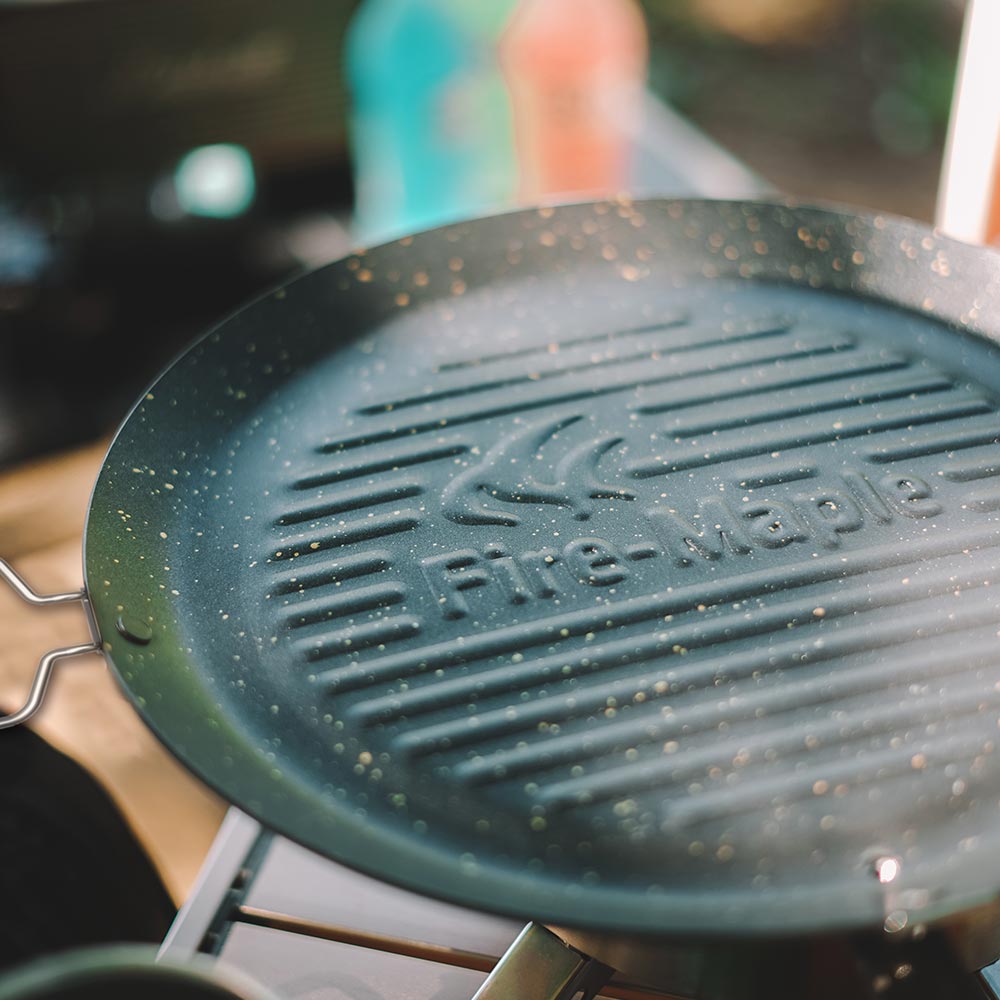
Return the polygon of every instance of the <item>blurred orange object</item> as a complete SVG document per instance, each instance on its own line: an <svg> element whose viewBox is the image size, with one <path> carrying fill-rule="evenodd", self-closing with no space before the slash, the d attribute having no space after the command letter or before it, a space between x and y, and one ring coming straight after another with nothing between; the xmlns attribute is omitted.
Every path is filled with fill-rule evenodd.
<svg viewBox="0 0 1000 1000"><path fill-rule="evenodd" d="M511 100L519 170L519 201L532 204L552 195L607 195L626 189L644 87L648 51L645 21L635 0L521 0L500 40L500 60Z"/></svg>
<svg viewBox="0 0 1000 1000"><path fill-rule="evenodd" d="M824 37L848 11L848 0L796 0L795 4L784 0L741 0L737 4L731 0L694 0L693 11L700 20L713 28L755 45L796 44L811 45L820 43Z"/></svg>

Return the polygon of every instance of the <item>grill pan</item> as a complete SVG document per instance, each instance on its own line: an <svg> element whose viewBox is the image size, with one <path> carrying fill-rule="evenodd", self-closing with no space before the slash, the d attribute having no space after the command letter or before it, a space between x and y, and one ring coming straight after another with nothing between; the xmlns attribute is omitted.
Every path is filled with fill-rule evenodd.
<svg viewBox="0 0 1000 1000"><path fill-rule="evenodd" d="M996 342L1000 258L901 220L771 203L616 201L523 212L450 226L352 256L297 280L239 312L180 357L134 408L111 447L93 493L85 539L86 594L101 644L126 693L161 740L206 783L277 831L348 865L428 895L577 930L589 948L597 936L728 944L763 955L764 943L961 928L966 965L993 959L1000 864L1000 658L997 547L1000 543L1000 356Z"/></svg>

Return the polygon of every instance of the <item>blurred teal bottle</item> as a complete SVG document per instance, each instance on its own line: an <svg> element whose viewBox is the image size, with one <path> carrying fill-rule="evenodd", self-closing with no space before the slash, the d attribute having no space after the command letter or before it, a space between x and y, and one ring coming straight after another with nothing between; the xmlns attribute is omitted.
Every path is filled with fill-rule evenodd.
<svg viewBox="0 0 1000 1000"><path fill-rule="evenodd" d="M512 205L517 190L517 172L509 98L497 60L497 42L518 0L364 0L353 20L346 39L346 68L353 99L352 136L356 192L356 228L359 241L372 243L430 226Z"/></svg>

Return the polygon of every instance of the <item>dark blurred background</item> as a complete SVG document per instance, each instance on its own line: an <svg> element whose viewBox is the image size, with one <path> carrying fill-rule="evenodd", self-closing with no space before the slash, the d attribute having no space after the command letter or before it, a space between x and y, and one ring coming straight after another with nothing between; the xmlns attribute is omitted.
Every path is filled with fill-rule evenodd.
<svg viewBox="0 0 1000 1000"><path fill-rule="evenodd" d="M390 88L398 77L431 84L410 50L389 38L402 24L391 0L365 0L366 27L348 28L358 3L309 0L0 0L0 465L109 433L135 395L186 341L245 300L304 268L329 260L383 231L352 216L356 188L348 137L354 137L359 193L371 188L365 164L387 161L359 88ZM927 219L932 217L958 54L964 4L958 0L643 0L648 35L648 83L655 94L777 189L811 198L849 202ZM415 5L439 18L427 44L440 46L437 68L461 61L441 40L451 17L481 54L500 42L516 4L511 0L421 0ZM504 155L500 120L480 153L499 171ZM662 193L696 193L664 170ZM468 91L493 101L485 75ZM371 67L389 67L390 75L374 80ZM377 30L385 33L378 54L371 49ZM528 200L523 183L510 199ZM497 203L496 188L481 203Z"/></svg>
<svg viewBox="0 0 1000 1000"><path fill-rule="evenodd" d="M931 221L958 56L964 2L957 0L719 0L666 0L644 3L652 38L650 81L655 90L781 190L811 198L843 201Z"/></svg>

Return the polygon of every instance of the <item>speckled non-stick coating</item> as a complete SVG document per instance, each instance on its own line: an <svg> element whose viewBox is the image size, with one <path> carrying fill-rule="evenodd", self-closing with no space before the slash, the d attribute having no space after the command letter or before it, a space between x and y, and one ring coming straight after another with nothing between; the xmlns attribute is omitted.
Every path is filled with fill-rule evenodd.
<svg viewBox="0 0 1000 1000"><path fill-rule="evenodd" d="M995 345L1000 259L903 221L772 204L649 201L567 206L460 224L355 255L302 278L235 314L174 364L132 411L111 449L93 495L86 539L86 580L110 662L148 724L197 775L271 827L335 859L429 895L564 925L665 934L793 934L918 923L993 899L1000 881L1000 638L1000 597L994 585L1000 541L1000 356Z"/></svg>

